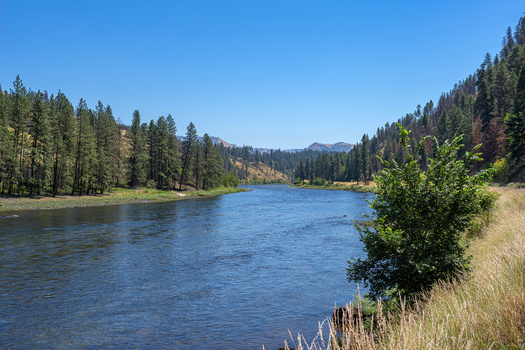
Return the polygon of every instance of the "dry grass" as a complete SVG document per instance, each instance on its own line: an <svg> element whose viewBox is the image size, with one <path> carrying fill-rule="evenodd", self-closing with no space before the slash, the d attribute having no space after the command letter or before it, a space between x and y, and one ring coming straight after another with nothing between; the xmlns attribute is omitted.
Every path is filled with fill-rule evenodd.
<svg viewBox="0 0 525 350"><path fill-rule="evenodd" d="M248 164L247 171L249 175L247 181L261 181L265 180L269 182L274 181L278 181L285 182L290 181L290 177L285 174L274 169L260 162L249 162ZM234 166L240 169L246 169L246 165L240 158L234 160L230 160Z"/></svg>
<svg viewBox="0 0 525 350"><path fill-rule="evenodd" d="M481 237L471 242L469 252L473 257L473 272L469 278L458 283L438 285L411 309L407 309L402 305L398 316L389 318L381 314L381 306L376 318L373 332L365 330L361 322L347 324L343 331L338 331L330 319L324 322L324 327L320 326L318 337L310 343L299 337L292 346L297 349L436 349L525 349L525 190L498 188L493 190L501 195L490 224L483 229Z"/></svg>
<svg viewBox="0 0 525 350"><path fill-rule="evenodd" d="M323 185L318 186L316 185L310 184L308 180L303 180L303 184L293 184L292 187L306 188L311 189L341 190L359 192L368 192L377 193L377 188L375 182L369 181L367 185L363 182L359 182L359 185L356 181L348 182L344 182L338 181L331 183L327 182Z"/></svg>
<svg viewBox="0 0 525 350"><path fill-rule="evenodd" d="M353 186L365 185L362 181L358 183L359 182L353 181L348 182L338 181L334 181L333 183L334 185ZM373 181L368 181L368 184L367 182L366 186L376 187L376 183Z"/></svg>

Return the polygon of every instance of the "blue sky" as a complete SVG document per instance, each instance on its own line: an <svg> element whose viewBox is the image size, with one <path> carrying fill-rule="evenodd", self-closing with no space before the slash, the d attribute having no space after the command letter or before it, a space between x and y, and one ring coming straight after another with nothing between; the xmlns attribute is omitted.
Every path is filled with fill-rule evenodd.
<svg viewBox="0 0 525 350"><path fill-rule="evenodd" d="M11 88L16 75L20 75L26 87L55 94L60 88L75 106L82 97L93 109L99 100L112 107L114 115L130 125L134 109L139 109L143 122L170 114L175 118L179 134L183 134L190 121L195 124L200 135L207 133L238 145L286 149L307 147L312 143L358 142L364 133L374 134L377 128L400 117L431 100L436 102L442 92L450 90L456 82L475 72L487 52L495 55L501 48L501 41L508 26L514 29L525 8L523 1L355 1L351 0L301 1L272 0L216 1L23 1L0 0L0 83L3 90Z"/></svg>

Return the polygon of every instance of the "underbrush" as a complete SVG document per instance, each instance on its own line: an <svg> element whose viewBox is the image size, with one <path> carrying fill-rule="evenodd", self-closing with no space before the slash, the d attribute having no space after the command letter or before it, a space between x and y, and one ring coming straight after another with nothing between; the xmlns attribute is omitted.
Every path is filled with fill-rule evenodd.
<svg viewBox="0 0 525 350"><path fill-rule="evenodd" d="M336 327L330 317L320 325L317 337L309 343L299 335L296 339L291 339L292 347L296 349L321 350L360 349L525 349L525 191L505 188L497 188L493 190L500 194L495 211L478 238L472 238L468 253L473 256L472 265L473 270L469 277L453 283L439 283L429 292L423 295L409 308L402 302L397 312L386 313L381 302L378 302L378 311L371 321L364 321L363 317L351 318L341 327ZM370 323L370 327L365 327L365 323ZM285 348L290 349L286 343Z"/></svg>

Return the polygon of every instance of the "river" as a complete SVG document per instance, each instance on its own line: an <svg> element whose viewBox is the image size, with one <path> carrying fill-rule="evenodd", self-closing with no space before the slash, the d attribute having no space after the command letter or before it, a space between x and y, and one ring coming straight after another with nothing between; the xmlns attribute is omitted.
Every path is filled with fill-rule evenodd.
<svg viewBox="0 0 525 350"><path fill-rule="evenodd" d="M27 349L110 349L133 348L156 349L259 349L274 350L290 341L288 330L295 336L300 332L309 339L315 335L318 323L331 314L334 304L341 305L349 302L356 293L356 285L346 282L346 259L363 256L362 245L351 220L362 218L362 213L370 213L366 199L372 199L372 194L337 191L299 189L275 185L271 186L245 186L254 191L186 201L22 212L19 217L0 219L0 348Z"/></svg>

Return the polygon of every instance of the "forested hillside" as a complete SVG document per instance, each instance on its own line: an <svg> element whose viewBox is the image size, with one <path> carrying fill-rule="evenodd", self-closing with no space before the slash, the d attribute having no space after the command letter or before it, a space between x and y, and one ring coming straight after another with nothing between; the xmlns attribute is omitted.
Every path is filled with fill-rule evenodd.
<svg viewBox="0 0 525 350"><path fill-rule="evenodd" d="M62 92L50 97L46 91L33 92L25 88L19 76L13 83L13 88L0 94L0 193L9 195L18 194L38 195L43 194L93 194L102 193L112 187L137 187L144 186L161 189L180 189L185 185L198 189L209 189L222 185L235 185L236 180L233 174L224 174L223 159L218 146L213 144L208 134L199 141L195 126L191 122L181 143L177 138L175 120L169 115L143 124L138 110L134 112L132 124L129 128L114 118L111 108L99 102L94 110L89 108L84 100L80 100L75 108Z"/></svg>
<svg viewBox="0 0 525 350"><path fill-rule="evenodd" d="M331 181L367 181L383 167L379 159L404 161L405 154L399 143L397 123L385 123L371 138L366 133L349 153L327 153L307 149L297 152L274 150L262 152L249 146L231 147L213 143L208 134L199 140L194 124L190 123L181 142L177 139L175 120L169 115L143 124L138 110L134 112L132 126L127 126L116 120L109 105L105 106L99 101L95 109L90 109L82 98L75 107L62 92L49 96L47 92L27 90L18 76L11 89L0 94L0 192L8 194L75 194L102 193L112 187L135 187L146 186L161 189L181 189L184 185L206 189L233 182L235 176L244 181L279 182L295 178L300 180L320 178ZM447 93L443 93L435 104L432 100L416 107L415 111L399 118L397 122L411 132L411 141L415 144L429 134L440 143L457 135L464 135L461 152L465 152L481 142L484 161L476 167L495 167L495 180L503 182L512 181L525 182L525 17L521 17L514 33L510 27L503 38L501 51L493 57L488 52L478 70L458 83ZM436 144L428 139L420 154L423 164L436 149ZM262 169L264 165L284 174L266 179L253 169Z"/></svg>
<svg viewBox="0 0 525 350"><path fill-rule="evenodd" d="M440 144L446 139L451 139L455 136L463 135L463 148L459 151L463 153L482 142L483 161L477 164L478 168L495 167L495 181L506 182L510 181L525 182L525 17L521 17L514 31L509 27L502 41L502 50L493 57L487 53L478 71L458 83L447 93L442 94L437 103L430 101L416 107L415 111L400 118L397 122L411 132L411 143L416 144L427 135L431 135ZM368 181L372 174L381 170L382 165L377 156L390 161L394 159L401 163L404 161L405 155L399 141L399 132L396 123L386 123L371 137L365 133L360 142L349 153L324 155L322 160L311 158L297 165L294 176L299 180L313 180L318 177L331 181ZM430 138L421 150L421 161L426 165L429 154L434 154L437 144Z"/></svg>
<svg viewBox="0 0 525 350"><path fill-rule="evenodd" d="M262 182L274 182L291 181L294 169L300 161L305 161L308 159L316 159L322 152L305 149L299 152L292 152L277 150L270 150L262 152L249 146L237 147L230 148L220 145L221 154L225 157L225 162L224 167L226 171L234 173L241 181ZM253 176L254 172L249 170L250 166L255 167L264 165L273 169L284 175L284 178L279 175L280 181L276 178L272 179L265 178L264 176Z"/></svg>

